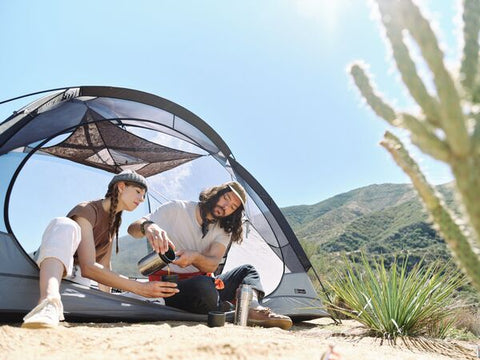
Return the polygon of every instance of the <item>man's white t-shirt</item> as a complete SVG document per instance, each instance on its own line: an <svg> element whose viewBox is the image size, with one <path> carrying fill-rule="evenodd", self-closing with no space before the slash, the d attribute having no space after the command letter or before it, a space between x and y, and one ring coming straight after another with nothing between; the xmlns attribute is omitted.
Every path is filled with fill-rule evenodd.
<svg viewBox="0 0 480 360"><path fill-rule="evenodd" d="M144 218L155 222L161 228L167 232L168 236L175 246L178 251L183 249L196 251L201 253L207 249L213 242L217 242L227 247L230 240L231 234L226 233L219 225L218 223L210 224L207 234L202 238L202 234L201 227L196 218L195 213L197 202L175 200L162 205L152 213ZM177 273L190 273L200 271L196 267L192 265L182 268L174 264L169 264L170 270Z"/></svg>

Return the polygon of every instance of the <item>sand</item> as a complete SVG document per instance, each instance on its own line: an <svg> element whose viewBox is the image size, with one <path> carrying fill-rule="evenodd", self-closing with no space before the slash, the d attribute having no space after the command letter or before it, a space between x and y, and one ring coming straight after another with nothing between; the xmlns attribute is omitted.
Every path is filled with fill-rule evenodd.
<svg viewBox="0 0 480 360"><path fill-rule="evenodd" d="M329 344L333 344L344 360L380 359L411 360L476 359L476 343L461 341L428 341L405 342L398 340L396 345L368 336L364 328L358 323L352 320L343 320L341 325L335 325L331 319L318 319L297 324L287 331L276 328L244 327L227 324L223 327L211 328L202 323L190 322L163 322L138 324L120 323L63 323L58 328L40 330L22 329L19 324L0 325L0 359L73 359L77 360L98 359L149 359L190 359L208 360L217 359L320 359Z"/></svg>

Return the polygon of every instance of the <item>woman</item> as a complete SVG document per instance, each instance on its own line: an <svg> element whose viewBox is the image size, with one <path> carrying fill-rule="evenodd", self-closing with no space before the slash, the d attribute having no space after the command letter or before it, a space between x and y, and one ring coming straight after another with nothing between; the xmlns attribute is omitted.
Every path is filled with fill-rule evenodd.
<svg viewBox="0 0 480 360"><path fill-rule="evenodd" d="M122 210L133 211L143 201L147 190L147 183L144 177L131 170L126 170L112 178L104 199L81 203L73 208L66 217L56 218L51 221L44 233L41 245L35 259L40 268L40 295L39 304L25 316L22 327L35 328L55 327L63 318L63 307L60 295L60 282L64 276L70 277L80 270L82 278L86 278L97 281L101 290L108 292L114 287L146 297L169 297L177 293L176 284L167 282L147 282L143 283L128 279L111 271L110 262L112 250L113 238L116 237L116 249L118 253L118 231L121 221Z"/></svg>

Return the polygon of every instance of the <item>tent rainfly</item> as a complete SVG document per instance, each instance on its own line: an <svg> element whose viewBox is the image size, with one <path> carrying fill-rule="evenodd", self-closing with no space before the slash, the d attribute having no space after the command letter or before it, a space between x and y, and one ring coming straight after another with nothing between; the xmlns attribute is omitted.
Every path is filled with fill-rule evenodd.
<svg viewBox="0 0 480 360"><path fill-rule="evenodd" d="M149 184L149 198L145 204L151 208L168 199L196 200L199 192L205 187L225 181L236 180L244 186L248 195L244 228L244 239L241 245L232 244L220 268L226 270L248 262L258 268L267 294L264 303L278 313L288 315L298 321L328 316L307 274L312 267L298 240L276 204L254 177L237 162L225 142L207 123L186 109L161 97L130 89L94 86L83 86L51 90L35 94L37 99L16 112L0 124L0 200L3 210L0 220L0 319L16 322L34 306L38 298L38 268L29 255L38 248L44 227L50 218L63 215L80 200L92 199L87 192L97 190L88 184L91 178L102 179L104 186L96 194L101 197L112 174L127 169L133 169L147 177ZM172 320L205 321L207 316L194 314L117 294L104 293L95 288L63 280L61 290L66 319L70 321L146 321ZM136 241L143 250L142 256L147 252L146 241ZM59 194L56 199L42 194ZM137 208L135 218L143 216Z"/></svg>

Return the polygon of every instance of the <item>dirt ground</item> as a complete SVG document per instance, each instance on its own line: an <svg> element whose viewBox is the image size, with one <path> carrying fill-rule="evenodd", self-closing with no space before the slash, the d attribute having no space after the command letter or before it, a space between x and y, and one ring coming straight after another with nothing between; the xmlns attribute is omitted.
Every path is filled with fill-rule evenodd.
<svg viewBox="0 0 480 360"><path fill-rule="evenodd" d="M320 359L330 344L333 344L343 360L389 360L419 360L476 359L477 344L473 342L453 341L407 341L398 340L396 345L368 336L364 328L358 323L352 320L343 320L342 324L336 326L331 319L320 319L297 324L287 331L275 328L243 327L227 323L224 327L210 328L203 323L189 322L163 322L138 324L120 323L64 323L56 329L34 330L20 328L20 324L0 325L0 359L73 359L77 360L98 359L149 359L176 359L206 359Z"/></svg>

